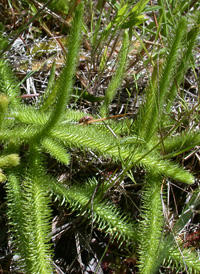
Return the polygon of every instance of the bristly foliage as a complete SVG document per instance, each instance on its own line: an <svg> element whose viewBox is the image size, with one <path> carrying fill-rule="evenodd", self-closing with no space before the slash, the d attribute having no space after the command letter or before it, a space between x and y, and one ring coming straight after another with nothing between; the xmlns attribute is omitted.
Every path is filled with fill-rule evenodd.
<svg viewBox="0 0 200 274"><path fill-rule="evenodd" d="M161 125L161 120L163 115L164 109L167 99L173 97L169 93L171 85L174 81L174 76L176 72L177 64L180 62L178 57L182 48L182 44L185 33L186 24L186 20L183 16L176 26L175 32L169 44L169 48L166 60L162 66L158 66L154 72L149 86L147 89L145 102L138 120L138 133L145 141L149 142L156 133L158 129ZM172 101L169 103L172 104Z"/></svg>
<svg viewBox="0 0 200 274"><path fill-rule="evenodd" d="M186 269L188 273L192 273L197 274L200 272L200 260L198 254L192 251L192 249L188 248L184 248L178 247L171 250L170 251L170 255L168 259L165 263L166 266L171 268L174 273L181 273L179 272L183 269Z"/></svg>
<svg viewBox="0 0 200 274"><path fill-rule="evenodd" d="M56 96L56 104L55 104L52 112L50 117L45 126L41 131L41 135L45 133L55 126L56 125L63 114L65 110L67 104L70 98L71 92L72 92L73 78L75 74L76 67L78 59L79 52L81 39L81 34L80 32L82 28L83 22L83 10L84 8L82 3L81 3L77 6L79 6L76 10L76 12L74 18L74 22L72 26L71 33L69 41L68 52L65 66L58 80L57 85L58 83L58 88Z"/></svg>
<svg viewBox="0 0 200 274"><path fill-rule="evenodd" d="M182 56L181 61L179 64L178 68L176 70L176 78L175 76L176 82L173 82L170 89L168 93L166 103L167 101L166 109L166 113L170 112L170 109L172 105L174 99L176 95L176 89L177 85L181 85L180 84L183 80L183 76L184 76L187 69L188 69L189 63L191 61L192 51L196 42L199 32L200 17L200 13L198 14L197 15L197 25L193 25L195 26L185 35L183 44L184 42L185 49L181 56Z"/></svg>
<svg viewBox="0 0 200 274"><path fill-rule="evenodd" d="M83 22L84 6L82 2L77 5L72 23L65 65L53 88L52 79L47 93L54 99L49 103L49 97L44 97L38 110L35 106L24 106L19 99L19 86L15 81L5 60L0 60L0 89L2 94L0 98L0 139L2 146L0 160L0 167L5 169L5 175L0 171L0 182L7 178L6 185L9 223L11 235L22 271L28 274L46 274L53 273L51 244L49 245L51 228L51 210L49 193L61 203L66 205L75 214L83 216L89 220L89 224L103 231L112 240L116 239L120 245L125 244L128 249L138 244L139 266L140 273L154 273L158 270L164 259L162 251L167 250L165 259L176 261L183 270L185 263L190 271L194 270L191 265L196 257L192 252L187 260L182 260L178 253L178 249L173 240L162 235L164 220L162 210L162 201L165 201L165 195L161 197L164 176L191 185L194 181L194 176L172 161L164 159L170 158L170 154L163 156L162 144L166 153L179 153L200 144L199 133L185 133L175 136L163 136L159 135L168 119L164 111L165 107L170 110L176 93L174 79L177 75L177 84L181 83L182 77L188 67L191 54L200 26L193 27L187 40L187 29L185 16L180 19L170 40L166 58L155 68L149 85L146 90L145 101L139 112L137 120L127 129L125 125L118 127L114 122L110 124L110 128L116 132L115 136L105 126L92 124L85 126L77 123L84 114L80 112L66 109L71 95L79 50L81 42L81 33ZM103 182L94 178L81 185L71 182L70 187L60 183L54 178L47 174L44 157L47 153L61 163L68 166L70 162L70 151L72 150L96 153L100 157L110 158L116 162L121 163L122 172L116 181L124 178L134 166L143 168L146 174L144 187L142 191L142 206L139 224L132 220L128 214L104 198L105 191L111 187L111 182ZM116 73L113 77L106 92L105 99L100 109L102 115L109 115L109 106L122 82L128 51L128 35L125 30ZM18 155L22 146L26 147L20 161ZM178 58L179 54L188 55L183 61ZM51 73L54 80L54 66ZM138 12L142 12L144 4L141 11L137 4ZM189 250L182 250L183 255ZM121 137L129 133L129 137ZM182 45L187 41L184 49ZM176 125L171 129L176 130ZM128 26L134 23L130 21Z"/></svg>
<svg viewBox="0 0 200 274"><path fill-rule="evenodd" d="M70 38L71 40L66 65L58 81L59 82L56 103L53 110L50 115L41 114L40 121L34 110L28 107L20 113L17 103L15 101L16 93L12 93L10 100L12 108L15 112L11 112L19 129L15 131L16 127L13 122L9 124L9 128L5 135L7 135L7 140L14 139L14 146L15 148L27 139L29 142L29 148L26 156L30 160L22 162L18 169L15 170L16 175L8 172L8 181L6 186L7 192L9 210L8 215L10 222L11 230L14 234L14 241L16 245L16 250L19 255L20 264L24 273L39 273L43 274L52 273L52 254L49 242L49 234L51 229L50 220L51 217L49 204L50 202L45 186L47 178L43 162L41 160L41 151L40 144L53 156L65 164L69 164L69 158L62 145L50 138L44 138L50 128L55 126L63 113L68 99L70 95L75 68L80 45L80 34L82 25L83 7L82 2L77 8L74 18L74 21ZM2 84L1 89L9 98L10 93ZM19 134L21 125L24 129L23 132L28 132L26 138L23 133ZM6 165L6 159L5 155L2 159L2 166ZM12 82L11 76L9 79L10 83L5 82L10 89ZM26 129L22 124L27 124ZM1 72L5 73L2 67Z"/></svg>
<svg viewBox="0 0 200 274"><path fill-rule="evenodd" d="M30 148L29 161L25 175L25 179L23 183L24 192L24 207L25 223L26 235L29 235L29 244L27 248L29 247L28 254L24 259L28 260L28 266L27 273L52 273L52 264L51 260L52 255L50 243L49 244L50 239L48 235L51 231L51 222L50 224L51 213L50 215L51 210L49 206L50 202L49 196L47 194L45 186L47 178L45 172L42 167L41 156L36 144L32 144L34 145Z"/></svg>
<svg viewBox="0 0 200 274"><path fill-rule="evenodd" d="M50 138L44 138L41 142L42 145L47 152L58 161L66 165L68 165L70 162L70 157L68 153L67 153L65 148L61 144Z"/></svg>
<svg viewBox="0 0 200 274"><path fill-rule="evenodd" d="M164 222L162 214L161 189L162 177L154 174L152 171L147 177L147 182L145 187L143 191L142 199L142 203L141 222L139 226L139 231L138 235L139 241L139 253L140 257L139 264L140 273L156 273L159 266L157 258L159 253L160 247L161 236Z"/></svg>
<svg viewBox="0 0 200 274"><path fill-rule="evenodd" d="M162 128L162 123L167 121L167 116L164 112L164 107L167 105L169 112L175 96L175 87L174 80L176 73L178 77L178 84L180 84L184 69L187 67L186 64L190 58L191 48L194 43L194 40L198 32L194 30L192 37L185 50L189 55L184 62L178 58L182 49L183 40L186 36L186 18L181 18L176 27L173 38L170 42L168 55L164 63L163 68L161 67L162 63L157 66L152 75L152 78L149 86L146 91L146 98L135 126L135 129L138 135L149 144L149 148L153 147L154 154L157 146L154 146L158 140L157 132ZM161 253L166 259L169 254L173 256L169 250L169 248L174 246L174 241L168 242L168 251L165 255L162 246L163 237L161 237L163 226L162 206L161 199L161 187L162 177L155 173L155 170L150 170L147 179L147 183L143 191L142 199L143 203L142 214L141 213L142 220L139 226L139 245L138 252L140 257L139 264L140 273L157 273L159 267L161 263ZM195 261L191 258L198 257L192 253L189 260L178 261L180 268L188 267L191 271L192 261ZM188 146L188 140L199 138L194 134L185 134L186 138L182 142L183 146ZM175 253L174 262L178 256L180 260L181 255L179 250L179 255ZM168 141L167 151L170 149L170 145ZM178 139L176 137L176 144ZM165 137L164 139L169 139ZM179 142L181 141L179 137Z"/></svg>
<svg viewBox="0 0 200 274"><path fill-rule="evenodd" d="M8 181L6 186L7 190L8 202L9 209L8 216L10 220L11 230L16 236L14 241L16 245L16 251L19 256L21 268L27 273L52 273L51 255L48 235L49 235L51 227L50 222L50 210L49 205L50 201L47 195L45 185L45 172L41 169L42 165L40 161L39 153L33 149L30 152L30 161L27 166L27 170L24 170L24 174L20 175L24 179L22 182L18 179L20 174L12 174L8 175Z"/></svg>
<svg viewBox="0 0 200 274"><path fill-rule="evenodd" d="M11 70L7 61L3 59L0 59L0 92L6 94L9 99L10 103L10 108L11 106L13 110L14 109L19 105L19 101L20 89L19 85L15 79L15 78Z"/></svg>
<svg viewBox="0 0 200 274"><path fill-rule="evenodd" d="M179 273L180 269L187 269L188 273L199 273L199 269L200 263L199 257L197 253L193 248L189 247L190 243L182 239L183 230L191 220L196 209L199 208L200 200L199 189L197 189L190 198L189 203L188 201L182 213L177 220L170 233L166 237L162 239L160 251L157 257L157 262L163 263L164 265L178 271L175 273Z"/></svg>
<svg viewBox="0 0 200 274"><path fill-rule="evenodd" d="M98 189L98 193L94 196L96 189L97 191L98 183L94 177L81 187L77 185L77 186L66 187L59 183L58 182L52 181L49 183L48 188L51 192L53 196L60 200L60 203L65 204L73 210L71 211L77 211L77 214L89 219L90 224L94 224L98 229L104 231L105 235L109 234L112 240L117 240L120 245L126 242L133 246L136 239L137 234L135 224L131 222L130 217L126 214L120 211L120 209L115 206L107 201L102 201L101 194L103 189L107 188L104 186L100 186L100 189ZM93 194L94 198L92 200Z"/></svg>

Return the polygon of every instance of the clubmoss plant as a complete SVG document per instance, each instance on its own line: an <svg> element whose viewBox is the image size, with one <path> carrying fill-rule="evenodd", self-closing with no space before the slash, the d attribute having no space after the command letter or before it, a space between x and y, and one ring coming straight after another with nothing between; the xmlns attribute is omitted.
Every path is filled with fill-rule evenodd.
<svg viewBox="0 0 200 274"><path fill-rule="evenodd" d="M162 116L165 105L166 99L170 97L169 91L172 83L173 76L176 71L177 65L179 61L178 55L180 54L181 46L183 41L183 37L185 33L186 20L183 16L179 22L177 26L173 37L170 43L168 52L167 57L163 65L162 65L156 69L152 77L152 83L148 88L146 97L146 101L142 109L143 113L139 118L139 135L144 138L148 143L155 134L160 126ZM144 125L141 128L140 124ZM172 104L172 100L171 102L167 104Z"/></svg>
<svg viewBox="0 0 200 274"><path fill-rule="evenodd" d="M158 264L157 255L160 251L160 244L162 233L163 226L164 222L163 215L162 204L160 196L161 196L161 190L162 184L161 176L155 175L151 171L147 177L147 182L143 191L142 200L143 200L142 207L142 216L141 223L139 226L139 233L138 233L140 245L139 244L140 263L139 265L140 273L155 273L158 268Z"/></svg>
<svg viewBox="0 0 200 274"><path fill-rule="evenodd" d="M48 186L51 191L52 195L57 194L57 199L59 199L61 203L64 203L74 211L78 211L77 215L81 215L88 218L91 223L93 222L95 226L97 225L99 229L104 231L106 235L111 235L113 239L117 239L120 245L125 242L133 244L136 239L136 233L135 229L136 227L134 223L129 216L121 212L120 208L118 208L111 203L108 203L108 201L102 201L101 194L101 189L99 189L98 193L92 201L91 199L98 184L98 182L93 178L87 182L83 187L76 186L68 188L63 187L63 185L54 181L55 182L51 182Z"/></svg>
<svg viewBox="0 0 200 274"><path fill-rule="evenodd" d="M140 273L155 273L164 262L172 258L182 268L188 264L188 269L195 269L191 267L190 260L184 262L179 255L177 247L172 239L165 237L164 224L164 218L162 212L162 205L165 195L160 195L165 178L183 183L190 184L194 183L194 176L171 160L166 160L162 152L162 144L166 145L166 152L178 152L179 144L181 149L187 149L191 140L194 146L199 144L199 134L191 132L174 137L169 134L175 131L180 122L174 125L164 137L159 134L167 119L165 112L165 106L171 107L175 96L174 79L178 73L178 85L182 80L177 67L183 74L189 64L189 59L184 63L178 58L179 54L191 53L199 27L195 26L194 36L193 33L187 47L183 48L183 42L186 38L187 26L185 17L181 18L178 22L169 44L163 67L156 68L149 85L146 90L146 97L137 118L133 123L130 130L118 123L111 123L110 127L117 132L116 136L104 126L95 123L87 126L77 123L83 114L77 111L67 109L71 95L81 41L81 34L83 22L84 6L82 2L76 6L70 34L65 65L53 88L53 102L48 102L48 97L44 96L41 104L38 108L34 106L25 106L20 100L19 85L15 82L9 68L4 60L0 60L0 79L4 79L0 84L1 93L0 100L0 140L2 144L0 166L5 169L4 173L6 177L5 186L7 193L8 218L10 226L10 232L15 251L19 256L19 265L24 274L47 274L53 272L53 252L50 244L51 226L51 201L57 199L61 205L65 204L74 214L83 216L88 219L89 223L109 236L112 241L117 240L120 246L125 245L132 255L138 252L139 258L137 263ZM114 206L105 195L111 185L110 181L87 178L86 183L72 181L69 185L60 183L53 175L48 174L47 162L50 157L67 166L70 162L70 154L72 150L77 151L96 153L99 157L110 158L113 162L121 163L122 171L118 178L122 180L133 167L143 168L146 175L142 192L140 222L133 221L128 213L122 212L118 206ZM125 31L118 65L116 73L108 86L104 101L100 109L102 115L107 115L109 111L109 106L122 80L128 51L128 36ZM130 132L130 136L121 136L121 127L125 133ZM185 135L185 143L180 139ZM165 258L163 254L163 250L167 250ZM194 253L190 253L192 258L196 258ZM5 177L0 174L2 182ZM23 153L20 152L25 147Z"/></svg>

